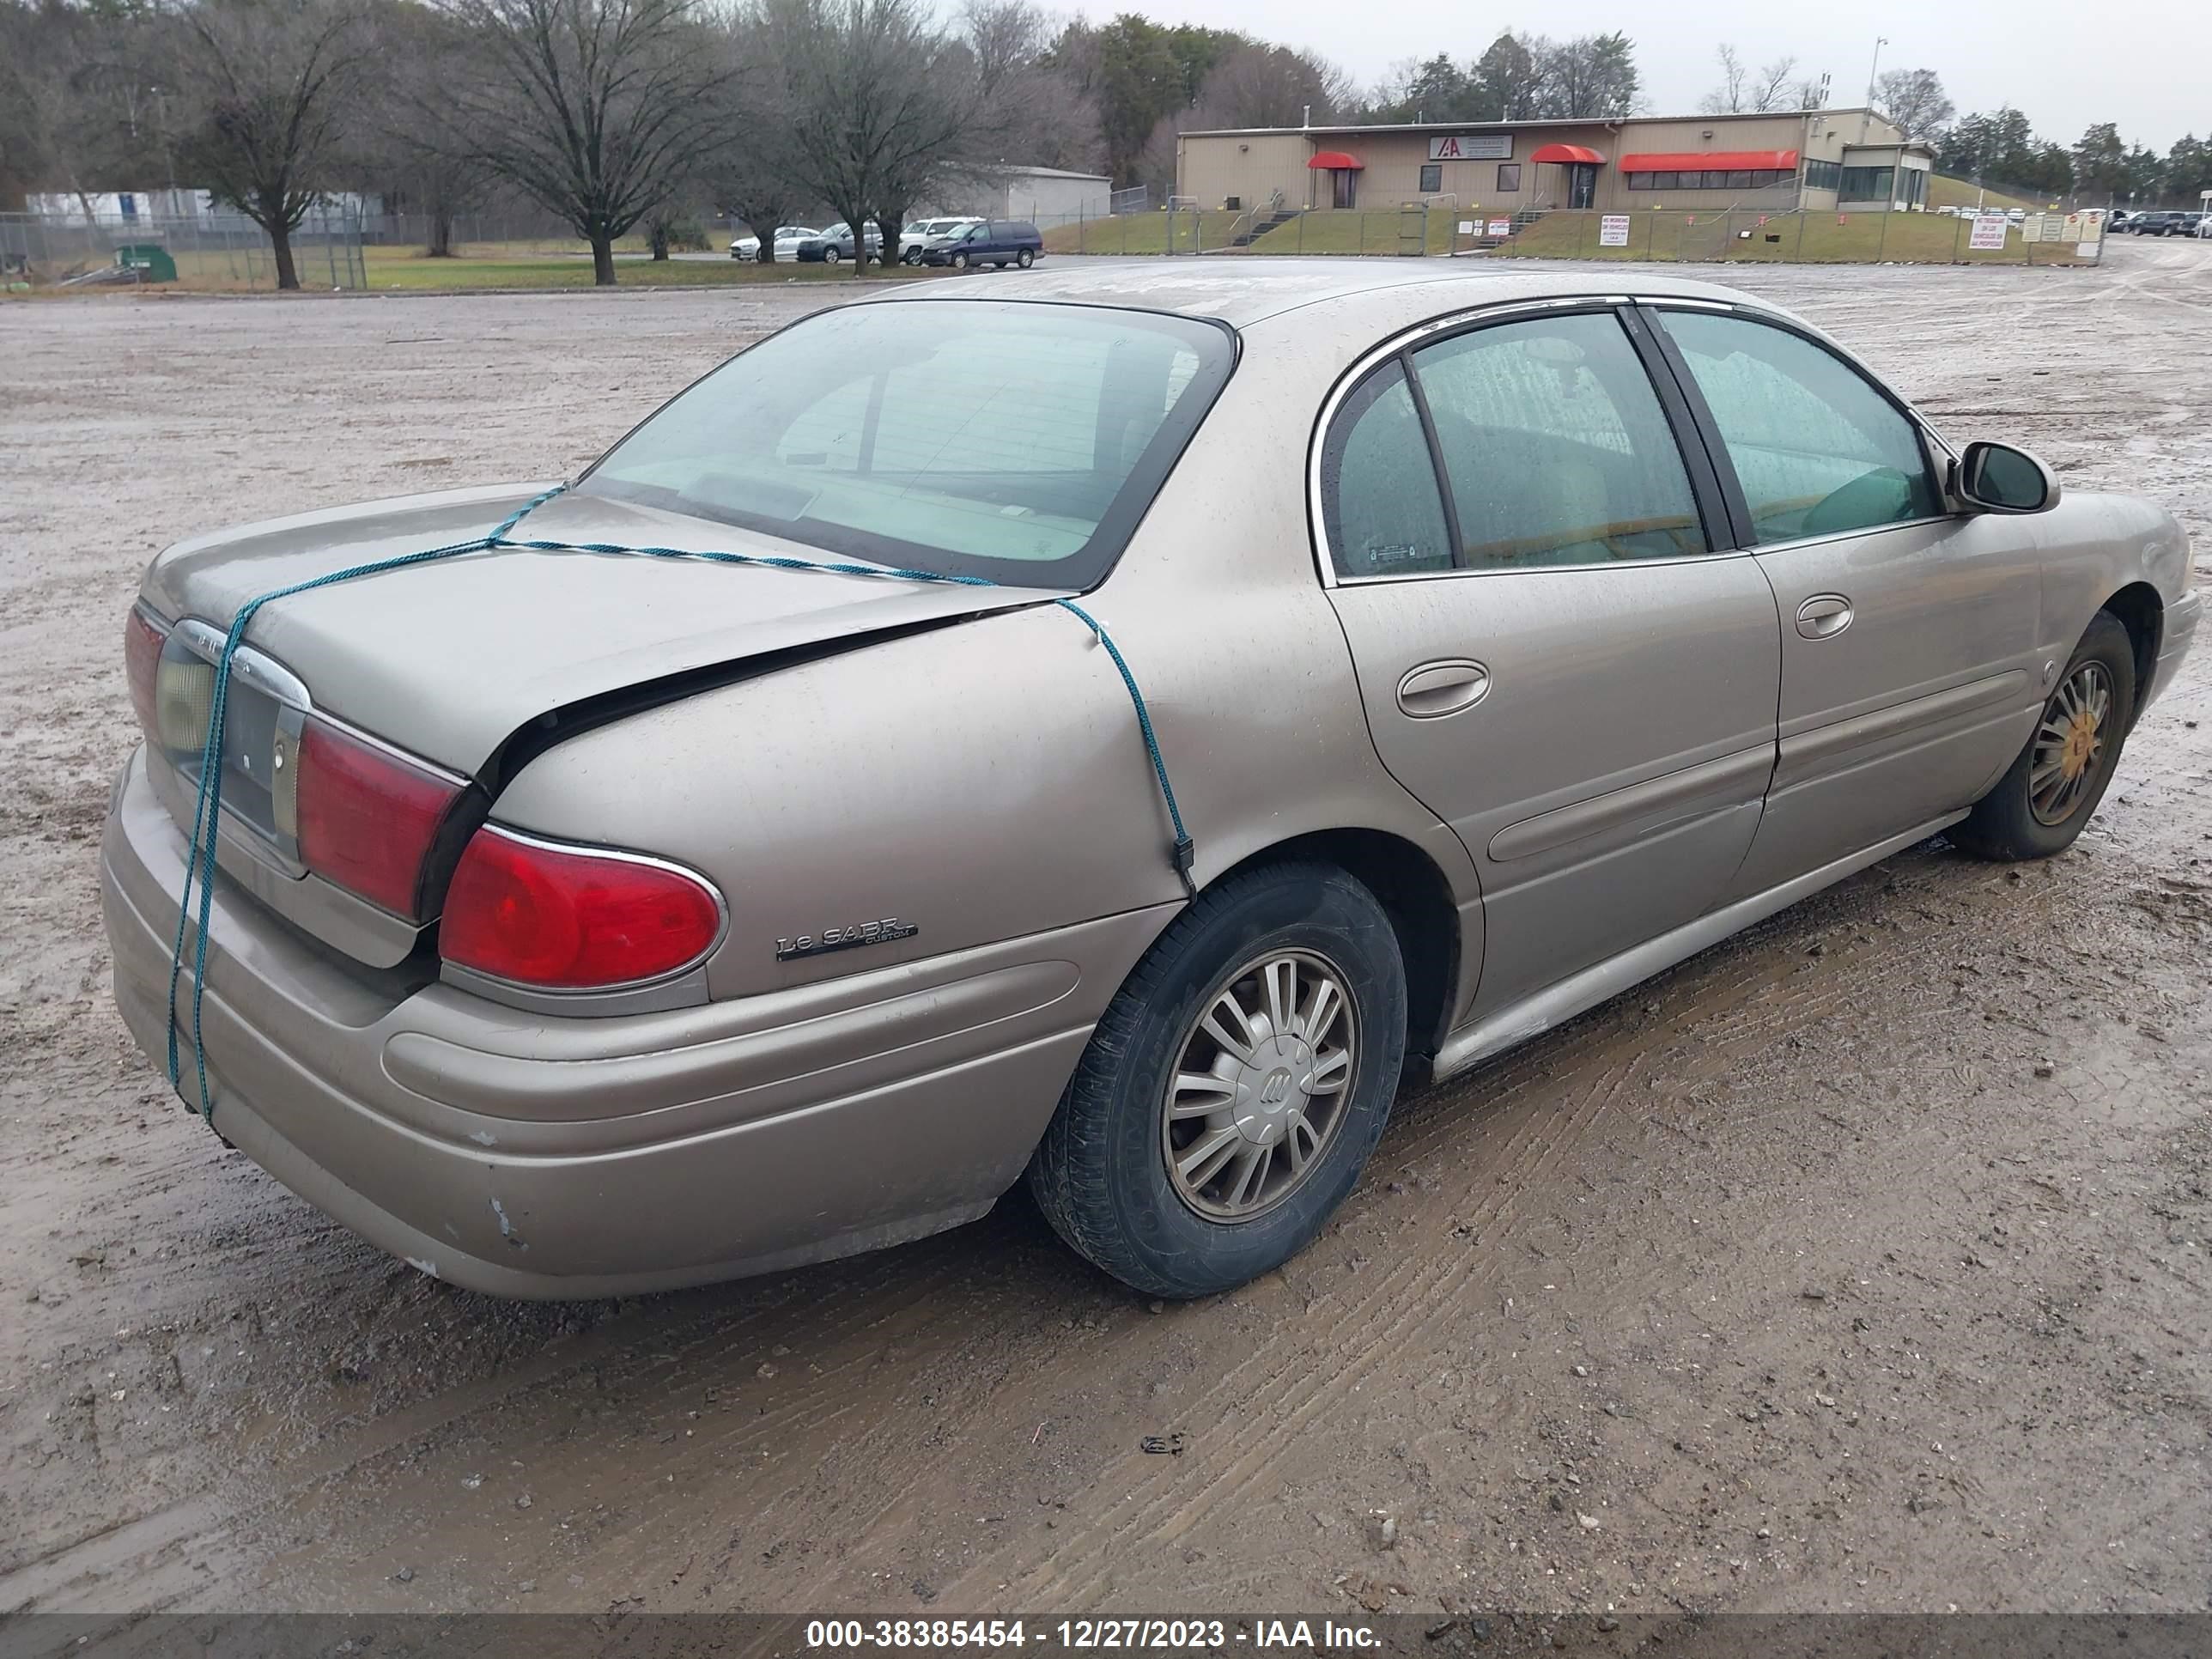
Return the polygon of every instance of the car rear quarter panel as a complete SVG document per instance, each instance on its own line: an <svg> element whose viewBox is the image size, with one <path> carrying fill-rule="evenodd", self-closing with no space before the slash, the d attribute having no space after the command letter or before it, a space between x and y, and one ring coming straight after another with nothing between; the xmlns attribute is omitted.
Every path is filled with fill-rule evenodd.
<svg viewBox="0 0 2212 1659"><path fill-rule="evenodd" d="M1110 659L1078 618L1048 601L771 672L588 732L530 763L498 798L495 819L544 835L628 847L683 860L712 877L728 898L731 927L705 971L712 997L740 997L1158 906L1158 927L1127 941L1127 959L1083 963L1087 998L1102 1006L1183 896L1170 859L1171 832L1129 698ZM1334 371L1325 354L1291 345L1249 351L1109 578L1081 602L1109 628L1140 684L1190 833L1201 885L1257 853L1310 832L1358 827L1400 836L1441 869L1472 933L1461 955L1468 982L1480 956L1478 894L1463 848L1381 769L1368 734L1345 641L1314 573L1301 482L1313 410ZM776 941L892 917L917 929L910 938L781 961Z"/></svg>

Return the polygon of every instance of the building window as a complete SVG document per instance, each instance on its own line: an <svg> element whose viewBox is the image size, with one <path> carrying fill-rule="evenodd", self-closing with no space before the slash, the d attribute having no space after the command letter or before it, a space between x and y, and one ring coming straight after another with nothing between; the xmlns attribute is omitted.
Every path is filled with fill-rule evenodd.
<svg viewBox="0 0 2212 1659"><path fill-rule="evenodd" d="M1805 170L1805 182L1808 187L1826 190L1836 190L1840 183L1841 166L1837 161L1807 161Z"/></svg>
<svg viewBox="0 0 2212 1659"><path fill-rule="evenodd" d="M1891 199L1893 173L1890 167L1845 167L1841 169L1839 199L1843 201L1884 201Z"/></svg>
<svg viewBox="0 0 2212 1659"><path fill-rule="evenodd" d="M1424 194L1439 193L1442 190L1442 169L1440 164L1431 163L1420 166L1419 178L1419 191Z"/></svg>
<svg viewBox="0 0 2212 1659"><path fill-rule="evenodd" d="M1656 191L1675 190L1678 186L1680 175L1675 171L1654 172L1640 176L1643 188Z"/></svg>
<svg viewBox="0 0 2212 1659"><path fill-rule="evenodd" d="M1521 189L1521 165L1516 164L1500 164L1498 168L1497 188L1499 193L1518 193Z"/></svg>

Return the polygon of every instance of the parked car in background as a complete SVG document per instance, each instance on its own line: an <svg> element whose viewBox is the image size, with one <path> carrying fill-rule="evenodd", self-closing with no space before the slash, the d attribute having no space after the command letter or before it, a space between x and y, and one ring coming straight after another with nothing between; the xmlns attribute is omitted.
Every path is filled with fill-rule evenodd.
<svg viewBox="0 0 2212 1659"><path fill-rule="evenodd" d="M2069 488L2020 448L1950 440L1841 345L1763 298L1680 279L1340 259L1246 281L1176 279L1109 260L1006 286L914 283L801 319L705 374L553 495L545 479L421 495L193 537L152 561L125 622L127 680L143 736L111 793L100 872L115 996L132 1036L230 1144L343 1224L440 1279L503 1295L600 1297L730 1278L915 1238L981 1216L1018 1181L1074 1250L1150 1296L1218 1292L1275 1269L1328 1224L1381 1137L1402 1075L1453 1076L1938 831L1965 855L2008 861L2062 853L2094 814L2143 709L2179 673L2203 609L2183 526L2150 501ZM204 764L223 781L210 908L179 927ZM2136 879L2099 857L2051 872L2084 914ZM1831 1072L1771 1041L1765 1073ZM753 568L678 556L740 551Z"/></svg>
<svg viewBox="0 0 2212 1659"><path fill-rule="evenodd" d="M851 226L840 221L798 244L795 256L799 261L836 263L854 258L854 239ZM881 234L872 223L864 227L863 243L868 258L880 258Z"/></svg>
<svg viewBox="0 0 2212 1659"><path fill-rule="evenodd" d="M1043 252L1042 235L1030 222L979 221L931 245L924 250L925 264L964 269L984 265L1002 269L1011 264L1027 270Z"/></svg>
<svg viewBox="0 0 2212 1659"><path fill-rule="evenodd" d="M933 242L950 237L982 221L970 215L916 221L904 227L901 236L900 256L902 262L910 265L922 264L925 249Z"/></svg>
<svg viewBox="0 0 2212 1659"><path fill-rule="evenodd" d="M793 258L799 242L821 234L814 228L802 226L777 226L774 231L773 254L779 260ZM757 259L761 245L757 235L750 234L732 240L730 246L731 256L737 259Z"/></svg>
<svg viewBox="0 0 2212 1659"><path fill-rule="evenodd" d="M2181 228L2182 215L2173 210L2148 210L2131 216L2128 226L2129 233L2138 235L2165 236L2186 233Z"/></svg>

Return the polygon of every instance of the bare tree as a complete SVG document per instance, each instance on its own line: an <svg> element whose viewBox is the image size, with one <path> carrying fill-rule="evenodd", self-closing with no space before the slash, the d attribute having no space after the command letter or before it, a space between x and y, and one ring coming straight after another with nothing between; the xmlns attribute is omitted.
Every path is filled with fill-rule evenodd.
<svg viewBox="0 0 2212 1659"><path fill-rule="evenodd" d="M482 206L494 185L490 168L464 143L450 141L444 116L456 89L489 74L482 44L450 16L410 4L383 7L374 17L375 51L362 101L362 131L356 141L365 185L384 198L387 208L423 218L423 252L429 258L453 258L455 219Z"/></svg>
<svg viewBox="0 0 2212 1659"><path fill-rule="evenodd" d="M491 74L453 91L452 117L467 153L574 228L592 248L595 284L614 285L613 243L676 196L702 155L720 144L718 92L736 73L721 41L702 24L696 0L444 0L445 8L483 40Z"/></svg>
<svg viewBox="0 0 2212 1659"><path fill-rule="evenodd" d="M1805 106L1806 84L1795 79L1798 60L1790 54L1778 58L1753 71L1746 64L1732 45L1722 44L1715 53L1722 70L1722 82L1700 100L1699 111L1713 114L1762 113Z"/></svg>
<svg viewBox="0 0 2212 1659"><path fill-rule="evenodd" d="M1899 70L1884 72L1876 83L1875 105L1890 120L1912 138L1930 138L1941 133L1956 111L1936 72L1929 69Z"/></svg>
<svg viewBox="0 0 2212 1659"><path fill-rule="evenodd" d="M1742 111L1748 71L1734 46L1724 42L1717 48L1716 58L1722 69L1721 83L1702 97L1698 106L1701 112L1714 114L1736 113Z"/></svg>
<svg viewBox="0 0 2212 1659"><path fill-rule="evenodd" d="M854 276L863 275L867 260L865 227L872 219L882 228L882 258L896 260L899 227L906 210L940 179L974 158L968 146L973 65L965 47L935 27L915 0L769 0L764 14L790 114L791 178L805 192L835 207L854 234Z"/></svg>
<svg viewBox="0 0 2212 1659"><path fill-rule="evenodd" d="M270 239L279 289L299 287L290 237L330 184L340 159L344 100L361 79L368 41L362 16L349 0L195 0L173 9L181 114L187 123L179 148L189 166L216 197L237 207Z"/></svg>

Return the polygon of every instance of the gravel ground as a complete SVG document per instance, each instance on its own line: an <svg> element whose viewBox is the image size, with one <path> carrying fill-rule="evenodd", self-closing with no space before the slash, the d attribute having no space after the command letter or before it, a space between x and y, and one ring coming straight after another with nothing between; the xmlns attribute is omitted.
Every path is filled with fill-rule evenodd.
<svg viewBox="0 0 2212 1659"><path fill-rule="evenodd" d="M1108 1609L2202 1609L2212 1605L2212 1127L2205 1113L2212 1054L2212 656L2203 653L2136 732L2103 811L2067 857L2007 871L1921 846L1455 1084L1406 1102L1339 1224L1281 1273L1211 1304L1155 1312L1077 1265L1019 1208L911 1248L758 1282L615 1303L502 1304L423 1278L330 1225L180 1114L111 1010L94 867L109 781L133 738L117 647L143 561L195 528L428 485L558 474L592 455L668 392L816 294L44 302L0 307L0 1609L824 1609L945 1613ZM2074 484L2131 489L2171 501L2212 549L2212 246L2118 243L2102 270L1740 269L1729 274L1853 340L1949 429L2025 441Z"/></svg>

